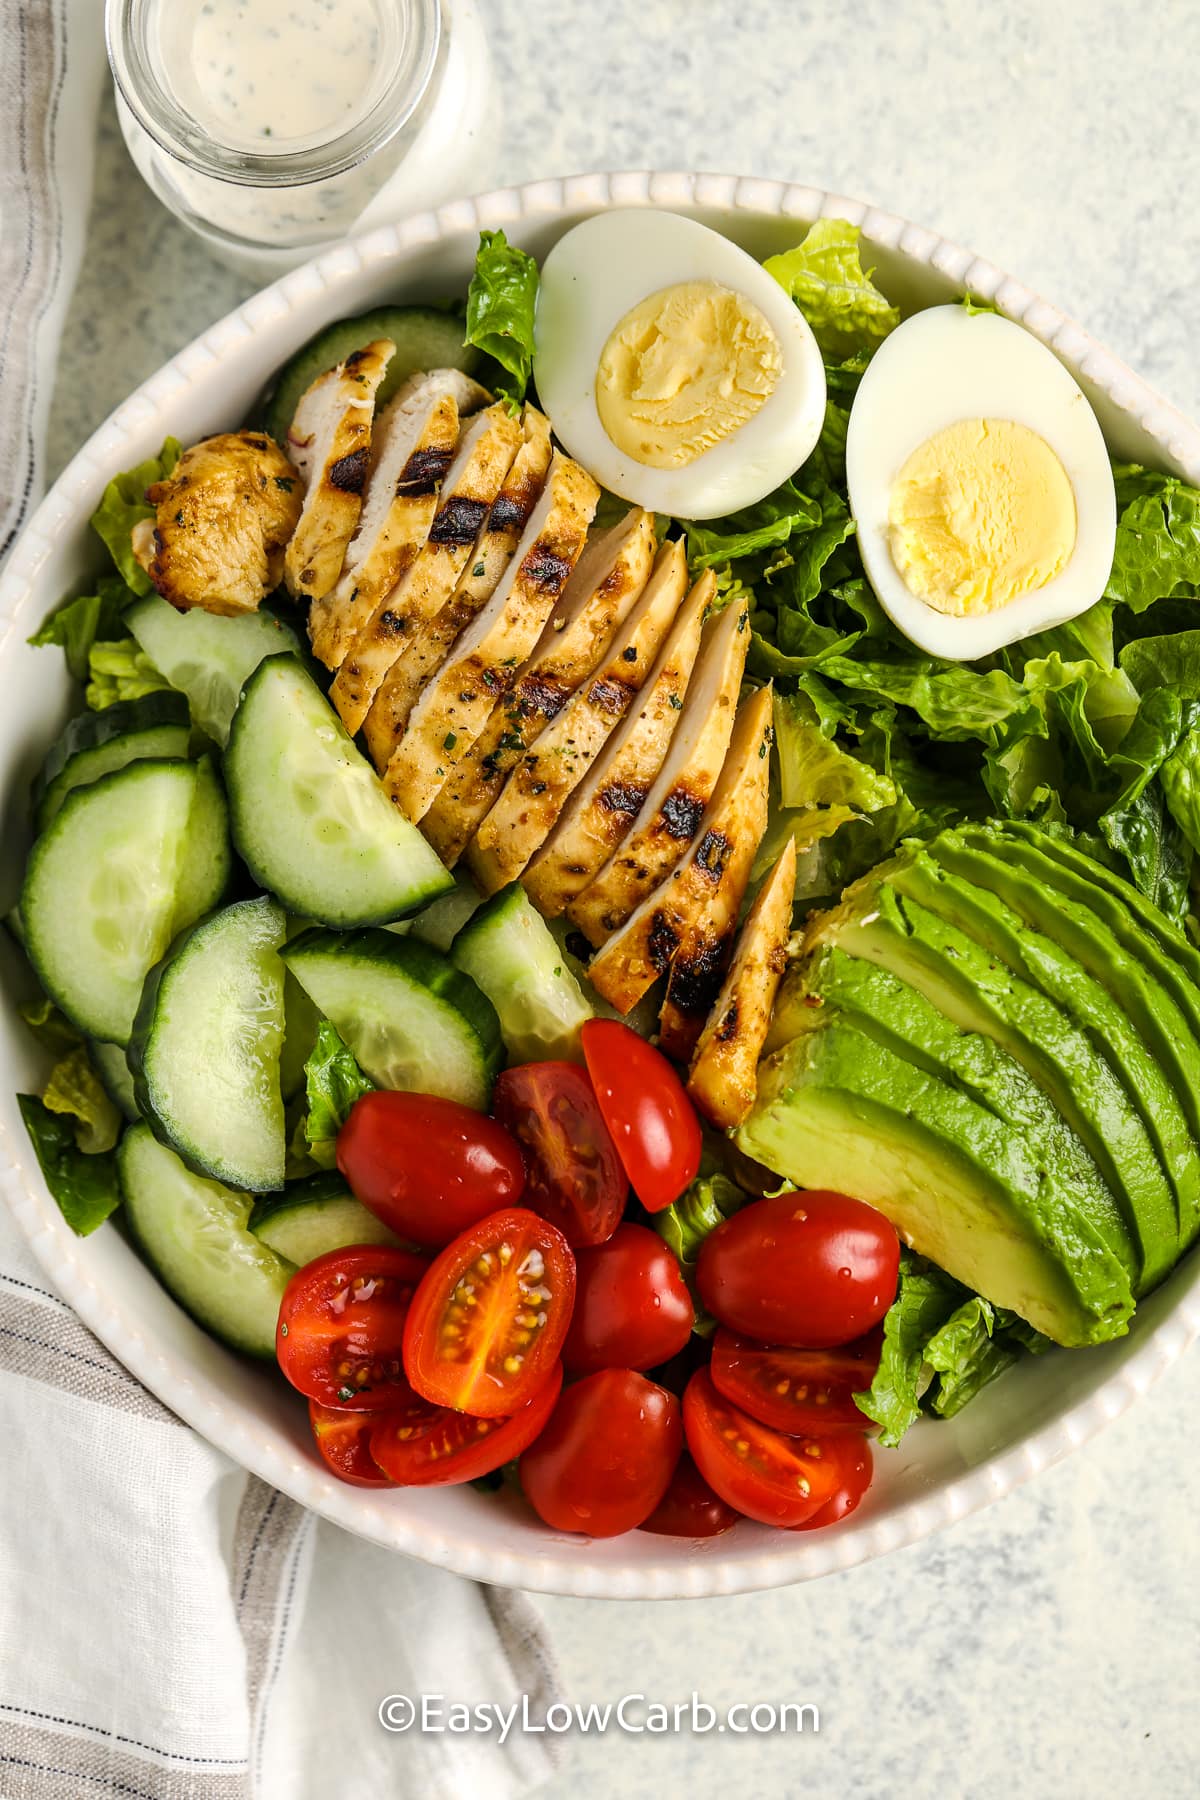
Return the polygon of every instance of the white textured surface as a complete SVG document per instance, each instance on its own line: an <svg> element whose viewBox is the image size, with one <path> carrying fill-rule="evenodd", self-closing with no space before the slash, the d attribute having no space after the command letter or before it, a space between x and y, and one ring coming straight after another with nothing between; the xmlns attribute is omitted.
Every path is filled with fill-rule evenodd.
<svg viewBox="0 0 1200 1800"><path fill-rule="evenodd" d="M1187 0L1162 0L1135 16L1112 0L1007 6L742 4L605 0L604 7L491 0L486 8L505 81L509 134L497 181L577 168L639 164L740 168L865 195L969 243L1063 305L1188 413L1200 411L1193 343L1200 223L1192 205L1194 84L1200 21ZM982 1516L914 1549L803 1589L702 1603L543 1601L577 1696L602 1701L637 1687L661 1699L814 1699L823 1711L819 1738L575 1739L569 1783L578 1795L647 1794L972 1795L1015 1784L1033 1795L1081 1795L1115 1787L1135 1796L1193 1793L1189 1738L1200 1623L1200 1547L1193 1525L1200 1432L1200 1359L1193 1355L1101 1438ZM244 292L162 215L124 169L109 127L99 147L99 216L63 373L51 455L59 463L131 385Z"/></svg>

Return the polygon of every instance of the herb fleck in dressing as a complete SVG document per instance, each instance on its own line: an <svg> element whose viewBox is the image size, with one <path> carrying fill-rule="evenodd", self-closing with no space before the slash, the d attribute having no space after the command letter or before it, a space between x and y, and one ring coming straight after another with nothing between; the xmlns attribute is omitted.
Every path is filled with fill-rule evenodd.
<svg viewBox="0 0 1200 1800"><path fill-rule="evenodd" d="M357 124L378 94L380 35L377 0L230 0L184 0L163 11L162 52L174 86L198 125L233 149L261 150L332 139Z"/></svg>

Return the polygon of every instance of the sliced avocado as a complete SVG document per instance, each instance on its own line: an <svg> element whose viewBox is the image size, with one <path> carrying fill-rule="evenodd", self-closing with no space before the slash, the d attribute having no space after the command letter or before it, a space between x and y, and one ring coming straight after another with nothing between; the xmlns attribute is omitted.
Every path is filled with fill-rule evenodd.
<svg viewBox="0 0 1200 1800"><path fill-rule="evenodd" d="M1200 1215L1200 1157L1175 1093L1125 1010L1082 964L1044 931L1027 928L1018 912L984 883L985 859L966 849L956 853L956 860L974 874L955 874L943 860L940 837L915 856L897 878L897 886L966 931L1023 979L1057 1004L1090 1039L1098 1056L1106 1056L1141 1116L1170 1184L1176 1217L1177 1248L1183 1249Z"/></svg>
<svg viewBox="0 0 1200 1800"><path fill-rule="evenodd" d="M988 826L943 832L930 846L931 853L945 867L997 895L1035 931L1049 936L1085 968L1131 1021L1175 1095L1192 1142L1193 1158L1200 1138L1200 1044L1192 1023L1173 999L1170 964L1153 940L1135 926L1115 933L1095 909L1086 883L1063 873L1056 881L1056 869L1027 844L1014 845ZM1193 1204L1181 1215L1181 1248L1186 1248L1200 1231L1200 1194L1193 1183ZM1180 1193L1181 1210L1187 1195Z"/></svg>
<svg viewBox="0 0 1200 1800"><path fill-rule="evenodd" d="M1091 1267L1074 1242L1059 1241L1043 1200L1045 1169L1023 1135L1013 1132L982 1106L871 1039L835 1011L826 1025L803 1033L760 1066L756 1106L734 1138L741 1150L803 1187L834 1187L872 1204L890 1218L905 1241L994 1304L1010 1308L1059 1344L1082 1346L1124 1333L1129 1309L1101 1283L1096 1291Z"/></svg>
<svg viewBox="0 0 1200 1800"><path fill-rule="evenodd" d="M1134 1290L1141 1294L1163 1277L1175 1259L1177 1221L1171 1192L1142 1120L1107 1060L1097 1054L1088 1038L1061 1009L963 931L892 885L911 861L908 851L851 888L841 905L818 917L810 928L808 944L835 943L852 955L880 964L922 992L954 1025L994 1038L1037 1082L1093 1157L1124 1214L1141 1266Z"/></svg>
<svg viewBox="0 0 1200 1800"><path fill-rule="evenodd" d="M863 1034L963 1093L1025 1139L1043 1169L1042 1204L1056 1239L1090 1270L1093 1286L1132 1311L1131 1277L1138 1273L1138 1259L1123 1217L1095 1162L1044 1092L1014 1058L990 1037L955 1026L918 990L875 963L857 960L836 947L825 947L791 969L776 1010L774 1031L783 1041L822 1022L832 1007L848 1017Z"/></svg>

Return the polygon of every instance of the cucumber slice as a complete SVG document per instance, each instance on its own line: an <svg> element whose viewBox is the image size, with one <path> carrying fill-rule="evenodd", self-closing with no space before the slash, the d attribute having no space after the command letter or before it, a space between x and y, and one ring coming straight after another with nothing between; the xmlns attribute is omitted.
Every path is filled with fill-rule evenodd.
<svg viewBox="0 0 1200 1800"><path fill-rule="evenodd" d="M279 371L261 408L265 430L281 444L285 441L300 398L315 379L345 360L350 353L381 337L391 339L397 346L377 394L377 409L386 403L410 375L437 368L458 368L469 374L476 373L484 359L477 349L463 345L465 325L462 316L426 306L385 307L331 324L297 351Z"/></svg>
<svg viewBox="0 0 1200 1800"><path fill-rule="evenodd" d="M595 1015L548 927L520 885L512 883L479 908L454 938L450 951L451 960L481 988L495 1006L509 1060L512 1064L551 1059L582 1059L579 1038L581 1026Z"/></svg>
<svg viewBox="0 0 1200 1800"><path fill-rule="evenodd" d="M262 659L289 651L301 652L300 640L290 627L265 610L233 617L220 617L198 608L181 614L158 595L151 595L130 606L124 615L126 625L148 657L168 682L187 697L195 724L223 748L243 686Z"/></svg>
<svg viewBox="0 0 1200 1800"><path fill-rule="evenodd" d="M128 1049L138 1105L152 1130L196 1172L244 1190L280 1189L284 1182L285 1130L278 1069L283 1036L283 968L278 952L284 940L285 916L272 899L260 898L237 902L195 926L148 977Z"/></svg>
<svg viewBox="0 0 1200 1800"><path fill-rule="evenodd" d="M340 1175L332 1171L289 1183L281 1193L257 1200L249 1217L249 1228L266 1245L299 1267L326 1253L358 1244L384 1244L399 1247L403 1242L355 1198Z"/></svg>
<svg viewBox="0 0 1200 1800"><path fill-rule="evenodd" d="M449 952L452 942L460 930L484 902L470 877L460 873L455 875L455 888L432 903L410 921L411 934L443 953Z"/></svg>
<svg viewBox="0 0 1200 1800"><path fill-rule="evenodd" d="M180 693L156 692L130 702L119 702L99 712L85 712L72 719L48 754L32 789L35 829L45 831L68 793L142 758L186 758L191 726L187 702Z"/></svg>
<svg viewBox="0 0 1200 1800"><path fill-rule="evenodd" d="M224 790L211 758L205 756L195 764L196 776L195 794L188 820L176 889L176 905L172 923L172 937L221 903L232 877L232 852L230 843L228 810Z"/></svg>
<svg viewBox="0 0 1200 1800"><path fill-rule="evenodd" d="M379 929L341 934L314 929L284 947L285 963L343 1039L368 1077L381 1087L439 1095L485 1111L494 1079L503 1061L503 1043L495 1008L477 986L444 957L421 942Z"/></svg>
<svg viewBox="0 0 1200 1800"><path fill-rule="evenodd" d="M161 958L177 929L194 922L195 890L181 903L179 880L187 831L197 790L198 770L194 763L144 759L69 794L48 830L36 840L29 858L19 905L30 957L46 992L86 1035L127 1044L147 971Z"/></svg>
<svg viewBox="0 0 1200 1800"><path fill-rule="evenodd" d="M269 657L251 675L234 720L224 763L235 845L260 886L275 893L291 912L340 928L384 923L417 910L453 886L453 879L417 829L395 808L310 675L294 656Z"/></svg>
<svg viewBox="0 0 1200 1800"><path fill-rule="evenodd" d="M144 1255L170 1293L201 1324L233 1348L264 1358L273 1358L279 1306L294 1267L248 1230L252 1198L191 1172L173 1152L155 1139L147 1124L129 1126L116 1153L128 1225Z"/></svg>
<svg viewBox="0 0 1200 1800"><path fill-rule="evenodd" d="M126 1119L132 1121L140 1117L134 1089L134 1080L125 1051L118 1045L91 1039L88 1044L89 1057L104 1088Z"/></svg>

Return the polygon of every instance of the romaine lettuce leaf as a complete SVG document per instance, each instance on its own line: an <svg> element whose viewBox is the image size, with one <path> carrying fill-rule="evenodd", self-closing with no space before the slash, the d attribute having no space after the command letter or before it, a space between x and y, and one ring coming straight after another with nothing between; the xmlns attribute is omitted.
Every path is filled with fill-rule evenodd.
<svg viewBox="0 0 1200 1800"><path fill-rule="evenodd" d="M91 520L92 526L105 545L122 578L135 595L147 595L153 591L153 584L132 554L131 533L135 523L155 518L155 510L145 499L146 488L172 474L181 454L181 444L173 438L168 438L157 457L150 458L133 469L118 475L109 483Z"/></svg>
<svg viewBox="0 0 1200 1800"><path fill-rule="evenodd" d="M775 695L773 711L775 742L779 771L781 805L787 809L816 807L839 803L869 813L896 801L896 785L889 777L838 745L822 727L812 700L803 692Z"/></svg>
<svg viewBox="0 0 1200 1800"><path fill-rule="evenodd" d="M754 505L727 516L714 524L706 521L685 521L689 566L694 573L786 544L794 534L811 530L821 523L822 513L819 503L801 491L793 477Z"/></svg>
<svg viewBox="0 0 1200 1800"><path fill-rule="evenodd" d="M70 1120L48 1109L40 1100L28 1095L16 1096L26 1129L49 1189L71 1230L84 1237L103 1223L120 1204L121 1197L113 1151L91 1155L79 1150Z"/></svg>
<svg viewBox="0 0 1200 1800"><path fill-rule="evenodd" d="M169 687L169 683L163 678L132 636L92 644L88 653L88 682L85 695L87 706L97 712L119 701L130 701Z"/></svg>
<svg viewBox="0 0 1200 1800"><path fill-rule="evenodd" d="M767 259L763 266L788 293L805 316L825 357L835 360L847 358L862 350L872 348L899 323L900 313L873 284L860 259L860 228L839 219L823 218L814 222L803 241L791 250Z"/></svg>
<svg viewBox="0 0 1200 1800"><path fill-rule="evenodd" d="M941 1418L953 1417L992 1380L1021 1358L1021 1347L1001 1328L1012 1316L977 1295L963 1303L935 1333L925 1346L924 1361L938 1378L928 1394L929 1409Z"/></svg>
<svg viewBox="0 0 1200 1800"><path fill-rule="evenodd" d="M1139 613L1160 600L1200 593L1200 492L1173 477L1128 465L1116 471L1120 511L1112 570L1106 590L1106 597Z"/></svg>
<svg viewBox="0 0 1200 1800"><path fill-rule="evenodd" d="M85 682L89 675L89 657L96 643L119 639L124 631L122 612L135 596L122 578L115 575L103 575L97 579L95 592L65 601L47 617L38 631L28 641L33 647L60 646L64 651L70 673L77 681Z"/></svg>
<svg viewBox="0 0 1200 1800"><path fill-rule="evenodd" d="M716 1328L716 1321L701 1307L694 1281L696 1260L703 1240L725 1220L751 1201L752 1197L721 1172L715 1171L697 1177L672 1205L654 1215L651 1224L676 1257L695 1306L693 1332L709 1337Z"/></svg>
<svg viewBox="0 0 1200 1800"><path fill-rule="evenodd" d="M539 280L538 268L534 259L518 247L509 245L504 231L481 231L474 272L468 290L465 343L482 349L499 367L500 373L492 378L492 385L515 409L524 398L532 370L534 343L534 319Z"/></svg>
<svg viewBox="0 0 1200 1800"><path fill-rule="evenodd" d="M313 1049L305 1065L307 1109L303 1122L303 1132L311 1159L322 1169L329 1170L336 1166L336 1138L355 1101L364 1094L375 1091L375 1085L365 1076L333 1025L322 1019Z"/></svg>
<svg viewBox="0 0 1200 1800"><path fill-rule="evenodd" d="M85 1046L81 1044L54 1065L42 1095L42 1102L48 1110L63 1117L72 1124L76 1145L81 1152L91 1155L108 1151L114 1147L120 1134L122 1121L119 1111L98 1078Z"/></svg>
<svg viewBox="0 0 1200 1800"><path fill-rule="evenodd" d="M895 1447L919 1416L921 1398L931 1378L926 1363L926 1347L963 1302L966 1290L931 1263L907 1249L902 1249L897 1294L885 1317L880 1363L870 1388L853 1396L861 1412L881 1427L880 1444Z"/></svg>

